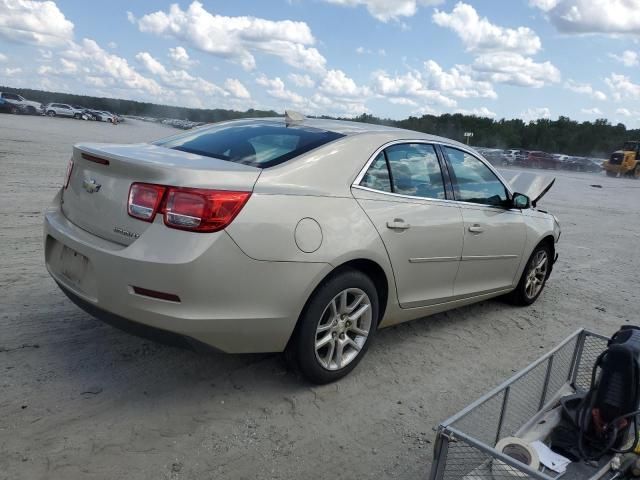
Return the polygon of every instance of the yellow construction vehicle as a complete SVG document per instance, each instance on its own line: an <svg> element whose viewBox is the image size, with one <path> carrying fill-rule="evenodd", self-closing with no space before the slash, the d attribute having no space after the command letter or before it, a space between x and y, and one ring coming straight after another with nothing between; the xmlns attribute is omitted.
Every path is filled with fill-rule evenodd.
<svg viewBox="0 0 640 480"><path fill-rule="evenodd" d="M611 154L610 159L603 163L603 167L606 172L607 176L616 177L619 173L621 177L624 176L640 179L640 141L626 141L621 150L616 151Z"/></svg>

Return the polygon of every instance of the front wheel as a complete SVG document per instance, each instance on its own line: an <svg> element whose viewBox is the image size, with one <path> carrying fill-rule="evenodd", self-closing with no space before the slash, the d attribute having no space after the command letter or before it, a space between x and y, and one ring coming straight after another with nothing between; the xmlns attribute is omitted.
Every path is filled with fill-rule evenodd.
<svg viewBox="0 0 640 480"><path fill-rule="evenodd" d="M364 355L376 331L378 318L378 295L374 284L368 276L359 271L349 269L341 271L322 284L311 297L300 318L297 330L288 347L288 355L294 358L302 374L313 383L323 384L335 381L343 377L356 367Z"/></svg>
<svg viewBox="0 0 640 480"><path fill-rule="evenodd" d="M609 177L616 177L618 173L610 171L606 171L606 175Z"/></svg>
<svg viewBox="0 0 640 480"><path fill-rule="evenodd" d="M47 115L51 117L55 117L56 116L56 112L51 110L47 112Z"/></svg>
<svg viewBox="0 0 640 480"><path fill-rule="evenodd" d="M515 305L526 306L533 304L541 294L543 290L550 272L552 261L551 254L551 250L548 245L542 244L537 247L531 255L516 289L508 295L508 299Z"/></svg>

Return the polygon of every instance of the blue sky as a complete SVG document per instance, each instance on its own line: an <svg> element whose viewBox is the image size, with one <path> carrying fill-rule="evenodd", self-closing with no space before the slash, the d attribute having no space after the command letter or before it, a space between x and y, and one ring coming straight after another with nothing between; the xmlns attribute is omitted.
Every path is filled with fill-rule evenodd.
<svg viewBox="0 0 640 480"><path fill-rule="evenodd" d="M0 85L28 87L197 107L295 109L306 113L351 116L366 112L379 116L399 118L426 113L472 113L499 118L556 118L562 114L578 120L607 119L634 127L640 126L640 85L639 70L640 0L463 0L252 0L181 2L111 0L107 2L0 0Z"/></svg>

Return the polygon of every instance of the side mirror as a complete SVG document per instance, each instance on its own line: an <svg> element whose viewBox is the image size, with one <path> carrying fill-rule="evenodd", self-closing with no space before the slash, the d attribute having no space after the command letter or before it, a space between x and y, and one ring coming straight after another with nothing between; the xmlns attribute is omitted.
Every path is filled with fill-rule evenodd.
<svg viewBox="0 0 640 480"><path fill-rule="evenodd" d="M518 209L526 209L530 208L531 204L530 198L523 194L518 193L514 193L512 199L512 207Z"/></svg>

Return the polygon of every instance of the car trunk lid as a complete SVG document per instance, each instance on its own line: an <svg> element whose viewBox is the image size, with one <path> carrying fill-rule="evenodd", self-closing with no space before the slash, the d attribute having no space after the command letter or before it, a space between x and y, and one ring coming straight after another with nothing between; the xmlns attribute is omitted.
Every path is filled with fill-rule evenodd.
<svg viewBox="0 0 640 480"><path fill-rule="evenodd" d="M62 211L71 222L83 229L102 238L124 245L132 244L151 224L129 216L127 209L128 194L131 184L136 182L185 187L240 191L252 191L261 171L259 168L148 144L119 145L113 144L77 144L73 150L73 166L67 188L62 191ZM161 220L156 216L156 222Z"/></svg>

